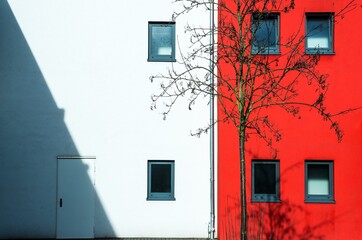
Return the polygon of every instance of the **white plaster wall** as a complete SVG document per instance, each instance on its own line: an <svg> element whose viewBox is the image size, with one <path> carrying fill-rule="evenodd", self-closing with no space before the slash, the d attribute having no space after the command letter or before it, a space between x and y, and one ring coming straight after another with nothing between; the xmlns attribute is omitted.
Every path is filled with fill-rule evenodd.
<svg viewBox="0 0 362 240"><path fill-rule="evenodd" d="M150 111L151 101L149 97L159 89L157 83L150 83L149 75L165 71L172 63L157 63L147 62L148 21L169 21L173 12L180 7L169 0L137 1L109 0L7 0L9 5L32 53L55 103L58 108L64 110L64 122L76 149L48 149L49 156L64 155L74 154L96 156L96 204L95 231L96 237L207 237L209 214L209 142L207 135L200 138L190 137L190 131L207 125L209 116L209 107L206 102L200 102L193 111L187 110L187 100L178 104L167 120L163 121L159 110ZM175 160L175 193L176 201L147 201L147 163L148 159ZM183 34L186 22L207 25L209 20L208 13L201 9L198 13L179 18L176 22L177 39L184 46L188 45L189 38ZM44 204L49 213L38 217L33 217L33 223L27 223L28 229L32 229L32 224L40 229L46 215L50 218L42 236L53 237L55 230L55 197L53 189L50 198L54 197L54 206L50 206L51 200ZM56 185L50 184L32 189L25 189L24 196L31 195L38 190L39 197ZM45 124L38 125L50 134L54 131ZM22 209L33 208L24 201ZM24 210L18 213L21 219L21 214L32 214ZM14 220L13 228L21 229ZM15 189L11 189L13 195L17 194ZM64 140L60 136L58 144ZM31 139L31 134L24 137ZM176 59L181 56L177 52ZM0 235L7 236L3 231ZM37 151L35 145L33 151Z"/></svg>

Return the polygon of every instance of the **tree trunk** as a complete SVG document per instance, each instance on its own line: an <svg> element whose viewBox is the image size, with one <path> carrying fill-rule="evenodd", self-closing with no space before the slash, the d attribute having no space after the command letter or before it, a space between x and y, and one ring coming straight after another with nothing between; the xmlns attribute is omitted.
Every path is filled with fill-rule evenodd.
<svg viewBox="0 0 362 240"><path fill-rule="evenodd" d="M247 211L246 190L246 181L245 160L245 130L241 130L239 133L239 141L240 161L240 179L241 187L240 185L241 211L241 240L246 240L248 239L247 226Z"/></svg>

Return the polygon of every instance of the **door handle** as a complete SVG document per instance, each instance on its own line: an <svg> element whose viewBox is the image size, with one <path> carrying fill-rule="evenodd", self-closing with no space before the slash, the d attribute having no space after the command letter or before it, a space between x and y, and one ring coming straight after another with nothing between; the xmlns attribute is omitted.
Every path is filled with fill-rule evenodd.
<svg viewBox="0 0 362 240"><path fill-rule="evenodd" d="M61 202L63 202L61 197L60 199L60 209L62 207L63 203Z"/></svg>

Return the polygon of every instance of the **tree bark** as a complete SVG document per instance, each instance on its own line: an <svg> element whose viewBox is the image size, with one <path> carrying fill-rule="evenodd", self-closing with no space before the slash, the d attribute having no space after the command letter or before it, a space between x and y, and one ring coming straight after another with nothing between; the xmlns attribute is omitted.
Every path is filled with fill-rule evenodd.
<svg viewBox="0 0 362 240"><path fill-rule="evenodd" d="M239 141L240 161L240 179L241 187L240 185L241 211L241 240L247 240L248 238L247 225L247 211L246 190L246 181L245 160L245 131L244 129L240 129L239 136Z"/></svg>

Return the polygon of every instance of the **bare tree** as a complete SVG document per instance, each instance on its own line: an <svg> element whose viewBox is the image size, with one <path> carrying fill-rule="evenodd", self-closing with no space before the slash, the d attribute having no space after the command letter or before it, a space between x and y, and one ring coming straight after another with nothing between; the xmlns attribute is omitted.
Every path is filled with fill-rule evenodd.
<svg viewBox="0 0 362 240"><path fill-rule="evenodd" d="M317 45L309 55L305 53L305 41L308 36L303 31L304 23L302 17L296 22L294 32L288 36L279 37L277 25L280 15L291 13L296 6L294 0L224 0L214 4L219 16L218 24L215 28L187 25L184 30L191 35L190 42L190 47L186 53L180 49L179 61L170 68L167 73L151 76L151 80L160 83L161 91L152 96L153 103L151 108L154 109L160 100L164 103L164 118L169 113L176 102L182 97L187 97L189 102L189 110L202 97L214 96L217 100L219 109L222 113L218 115L217 121L233 123L239 136L241 220L240 229L241 239L248 239L248 221L246 191L245 154L245 143L250 135L255 134L259 137L277 154L274 143L281 140L282 135L278 127L274 124L270 115L270 109L279 108L284 110L297 118L302 118L300 109L306 108L316 112L321 116L335 133L338 141L341 141L343 134L335 117L353 110L349 109L334 113L330 112L325 104L325 100L328 90L328 74L319 72L317 68L320 58L321 52ZM183 5L183 10L173 15L174 19L181 17L196 8L204 8L211 12L210 1L204 0L175 0ZM358 6L351 0L347 5L333 16L333 21ZM198 135L208 131L210 126L206 126L197 130L194 134ZM218 35L218 40L215 44L209 41L210 35ZM210 76L217 78L217 84L209 83ZM208 64L210 54L214 56L211 68ZM301 95L301 91L310 93L308 98ZM216 66L218 71L213 71ZM313 34L313 30L309 34Z"/></svg>

